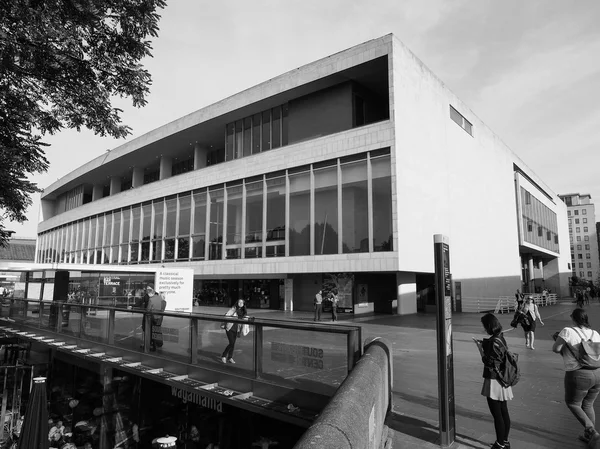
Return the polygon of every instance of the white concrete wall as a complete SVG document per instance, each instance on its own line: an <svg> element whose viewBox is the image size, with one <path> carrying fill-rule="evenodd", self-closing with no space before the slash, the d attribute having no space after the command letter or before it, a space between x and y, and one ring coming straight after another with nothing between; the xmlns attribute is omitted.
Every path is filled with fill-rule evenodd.
<svg viewBox="0 0 600 449"><path fill-rule="evenodd" d="M398 202L397 220L399 269L405 271L433 272L434 268L433 247L433 234L444 233L450 238L451 268L454 280L462 282L463 303L470 298L493 298L502 295L511 295L520 285L520 260L513 162L556 198L552 208L559 216L559 223L566 222L566 214L558 197L540 181L534 173L453 94L399 41L394 38L392 60L395 137L395 192ZM472 137L450 118L450 104L474 125ZM559 225L559 237L562 259L560 270L567 270L566 260L570 258L568 246L568 234Z"/></svg>

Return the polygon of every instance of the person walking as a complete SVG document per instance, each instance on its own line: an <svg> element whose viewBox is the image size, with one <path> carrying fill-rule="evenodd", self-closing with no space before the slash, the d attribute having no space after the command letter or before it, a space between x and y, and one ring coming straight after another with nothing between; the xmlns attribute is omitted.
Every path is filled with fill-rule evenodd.
<svg viewBox="0 0 600 449"><path fill-rule="evenodd" d="M149 300L147 309L151 317L151 330L150 351L154 352L158 348L162 347L164 342L163 340L162 329L163 315L153 313L158 312L165 312L167 302L165 298L165 293L158 292L150 297Z"/></svg>
<svg viewBox="0 0 600 449"><path fill-rule="evenodd" d="M223 363L228 363L235 364L233 357L234 350L239 331L241 330L241 324L230 322L225 322L222 326L225 330L228 341L228 345L223 352L221 359ZM237 303L228 310L225 315L227 317L235 317L239 319L247 319L248 316L246 307L243 299L239 299Z"/></svg>
<svg viewBox="0 0 600 449"><path fill-rule="evenodd" d="M315 296L314 307L315 313L314 317L314 321L321 321L322 307L322 290L319 290L317 294Z"/></svg>
<svg viewBox="0 0 600 449"><path fill-rule="evenodd" d="M330 298L331 300L331 304L332 310L331 308L332 316L332 320L333 322L337 321L337 305L339 300L338 296L337 291L333 291Z"/></svg>
<svg viewBox="0 0 600 449"><path fill-rule="evenodd" d="M510 449L509 435L511 426L511 422L507 404L507 401L513 399L512 387L503 387L497 379L497 372L506 358L507 344L502 331L502 327L498 319L492 313L488 313L481 318L482 325L489 337L482 340L474 339L481 355L484 366L483 371L484 382L482 387L481 394L486 397L489 409L494 421L496 440L490 449Z"/></svg>
<svg viewBox="0 0 600 449"><path fill-rule="evenodd" d="M522 293L521 293L519 289L516 290L515 299L515 312L519 311L522 309L524 302L524 296L526 296Z"/></svg>
<svg viewBox="0 0 600 449"><path fill-rule="evenodd" d="M555 342L551 351L562 355L565 369L564 383L565 393L565 403L571 412L584 428L584 434L579 437L582 441L589 442L591 447L595 447L600 440L600 436L595 428L595 418L594 403L600 391L600 369L592 369L583 366L578 356L583 340L600 343L600 335L594 330L590 328L586 311L581 308L577 308L571 314L572 326L568 326L553 335Z"/></svg>
<svg viewBox="0 0 600 449"><path fill-rule="evenodd" d="M524 314L528 315L530 323L528 330L524 327L525 332L526 346L528 348L534 350L534 344L536 325L536 320L539 319L541 325L544 326L544 323L539 312L538 306L536 305L532 296L528 296L525 304L522 310Z"/></svg>

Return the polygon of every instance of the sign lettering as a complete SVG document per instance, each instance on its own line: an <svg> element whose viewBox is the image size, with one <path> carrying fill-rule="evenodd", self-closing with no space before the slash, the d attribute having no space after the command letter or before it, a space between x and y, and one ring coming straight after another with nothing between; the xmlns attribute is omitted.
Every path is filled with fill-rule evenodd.
<svg viewBox="0 0 600 449"><path fill-rule="evenodd" d="M216 400L205 396L198 392L189 392L176 387L171 387L172 396L181 399L184 404L190 402L205 408L207 408L221 412L223 411L223 406L222 402Z"/></svg>

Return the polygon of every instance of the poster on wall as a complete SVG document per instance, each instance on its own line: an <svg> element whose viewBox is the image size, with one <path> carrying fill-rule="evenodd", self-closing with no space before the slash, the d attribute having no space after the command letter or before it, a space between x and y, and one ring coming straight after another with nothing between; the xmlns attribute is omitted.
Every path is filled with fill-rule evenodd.
<svg viewBox="0 0 600 449"><path fill-rule="evenodd" d="M368 307L368 285L366 284L358 284L357 287L357 306L360 307Z"/></svg>
<svg viewBox="0 0 600 449"><path fill-rule="evenodd" d="M351 273L327 273L324 278L323 287L325 294L329 294L329 292L337 291L338 297L338 301L337 308L338 312L353 312L353 295L354 275Z"/></svg>
<svg viewBox="0 0 600 449"><path fill-rule="evenodd" d="M180 312L185 313L191 313L193 305L193 269L179 268L181 269L160 269L156 272L155 279L155 291L165 294L166 306L166 311Z"/></svg>

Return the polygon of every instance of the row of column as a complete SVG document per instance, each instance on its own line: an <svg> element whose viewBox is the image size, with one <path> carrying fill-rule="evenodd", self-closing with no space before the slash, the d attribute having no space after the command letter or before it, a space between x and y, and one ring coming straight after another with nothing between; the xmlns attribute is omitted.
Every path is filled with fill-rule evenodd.
<svg viewBox="0 0 600 449"><path fill-rule="evenodd" d="M194 145L194 170L198 170L207 166L207 158L209 150L197 143ZM170 178L172 174L173 161L171 157L162 155L160 159L159 174L159 180ZM133 167L132 180L132 188L141 187L144 183L144 177L145 167ZM110 196L114 195L121 192L122 176L114 176L110 178ZM94 184L92 194L92 202L103 197L104 184Z"/></svg>

